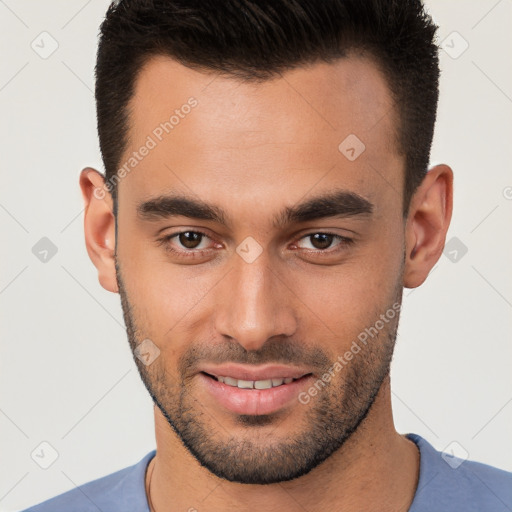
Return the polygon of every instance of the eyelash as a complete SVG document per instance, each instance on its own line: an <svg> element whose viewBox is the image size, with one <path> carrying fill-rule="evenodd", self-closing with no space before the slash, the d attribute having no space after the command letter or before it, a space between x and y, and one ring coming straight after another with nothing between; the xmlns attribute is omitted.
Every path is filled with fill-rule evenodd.
<svg viewBox="0 0 512 512"><path fill-rule="evenodd" d="M186 233L192 233L201 235L203 237L210 238L207 234L199 230L183 230L163 237L158 240L159 244L165 246L165 250L180 257L191 258L197 258L212 250L211 248L203 249L178 250L174 249L170 243L172 239L176 238L180 235ZM336 253L343 250L346 246L350 246L354 243L353 239L334 233L327 231L315 231L300 237L298 241L311 237L316 234L330 235L340 242L333 248L335 249L329 248L324 250L320 249L301 249L310 254L314 254L323 255Z"/></svg>
<svg viewBox="0 0 512 512"><path fill-rule="evenodd" d="M201 231L197 230L183 230L163 237L158 240L160 244L165 246L165 250L170 253L175 254L181 257L190 258L196 258L202 256L206 252L210 251L212 249L206 249L176 250L170 245L170 241L180 235L188 232L198 234L203 237L210 238L207 234Z"/></svg>
<svg viewBox="0 0 512 512"><path fill-rule="evenodd" d="M350 238L334 233L327 231L318 231L309 233L299 238L299 241L311 237L316 234L328 235L334 238L333 242L337 239L339 243L332 248L324 249L326 250L318 249L301 249L310 253L322 255L323 254L331 254L336 253L353 244L354 240Z"/></svg>

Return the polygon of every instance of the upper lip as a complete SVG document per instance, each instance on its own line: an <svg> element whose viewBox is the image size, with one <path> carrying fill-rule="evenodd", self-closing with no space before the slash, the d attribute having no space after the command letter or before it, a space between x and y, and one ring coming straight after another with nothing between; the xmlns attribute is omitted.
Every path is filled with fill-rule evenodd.
<svg viewBox="0 0 512 512"><path fill-rule="evenodd" d="M266 380L274 378L292 378L297 379L312 372L303 368L276 364L260 366L242 365L230 363L219 365L206 365L202 367L200 371L215 376L228 376L238 380L256 381L261 380Z"/></svg>

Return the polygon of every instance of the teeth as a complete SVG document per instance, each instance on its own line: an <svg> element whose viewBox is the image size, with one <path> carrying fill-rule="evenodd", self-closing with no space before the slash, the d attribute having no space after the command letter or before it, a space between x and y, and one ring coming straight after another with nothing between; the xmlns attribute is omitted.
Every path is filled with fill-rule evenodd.
<svg viewBox="0 0 512 512"><path fill-rule="evenodd" d="M217 380L230 386L237 387L241 389L268 389L279 386L283 384L287 384L291 383L295 379L291 378L278 378L263 380L252 381L235 379L231 377L225 376L216 376Z"/></svg>
<svg viewBox="0 0 512 512"><path fill-rule="evenodd" d="M270 380L263 380L255 381L254 384L254 388L257 389L267 389L272 388L272 380L268 379Z"/></svg>

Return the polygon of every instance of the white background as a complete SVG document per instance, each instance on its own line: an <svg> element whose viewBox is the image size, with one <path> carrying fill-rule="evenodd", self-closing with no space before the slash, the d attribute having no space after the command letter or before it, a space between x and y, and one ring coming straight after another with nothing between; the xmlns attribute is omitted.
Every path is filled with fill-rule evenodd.
<svg viewBox="0 0 512 512"><path fill-rule="evenodd" d="M118 296L102 290L86 253L83 238L81 197L78 186L78 172L87 164L102 170L96 136L93 74L98 28L108 4L105 0L35 1L0 0L0 56L1 158L0 221L2 237L0 263L1 352L0 365L0 511L17 510L134 463L154 447L152 401L140 381L126 339ZM512 471L512 380L511 376L512 348L512 246L511 242L512 192L512 69L510 65L512 34L512 0L431 0L426 3L440 27L439 42L447 38L453 58L441 50L441 99L431 162L450 164L455 172L455 210L448 238L457 237L469 250L454 263L444 254L426 283L416 291L406 290L397 349L392 372L394 411L398 431L420 433L440 451L456 440L459 454ZM29 456L43 440L51 444L59 454L56 462L44 471ZM31 251L41 237L48 237L59 251L44 264ZM56 51L44 60L31 47L32 41L51 50L52 37L59 43ZM470 45L460 56L465 41ZM39 36L45 30L52 36Z"/></svg>

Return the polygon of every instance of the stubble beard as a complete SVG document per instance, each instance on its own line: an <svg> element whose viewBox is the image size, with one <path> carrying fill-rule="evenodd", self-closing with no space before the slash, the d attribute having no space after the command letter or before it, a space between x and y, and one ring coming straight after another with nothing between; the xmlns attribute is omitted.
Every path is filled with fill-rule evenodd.
<svg viewBox="0 0 512 512"><path fill-rule="evenodd" d="M300 422L294 422L294 432L279 432L279 425L284 420L283 411L267 415L240 415L236 417L237 435L232 434L194 395L194 381L187 372L198 353L196 345L193 356L191 349L181 356L178 366L180 378L173 377L166 370L162 356L148 367L133 354L140 376L154 402L184 445L195 459L217 477L230 481L248 484L269 484L292 480L308 473L342 447L367 417L388 374L395 344L399 312L390 322L355 355L352 360L305 405L298 403L293 406L291 414L299 408ZM288 356L300 354L290 341L270 341L254 354L247 353L240 345L232 345L226 353L237 357L224 359L250 363L276 361L286 362ZM140 329L116 262L116 271L123 312L128 338L132 351L146 337ZM306 365L313 360L317 368L323 368L316 374L321 377L334 363L320 347L308 353L309 360L295 361ZM396 286L395 303L401 303L402 286Z"/></svg>

